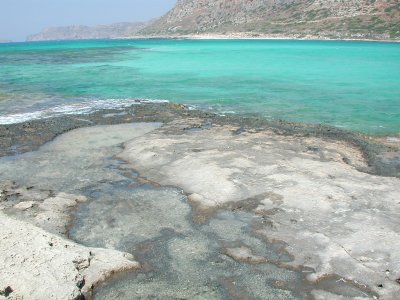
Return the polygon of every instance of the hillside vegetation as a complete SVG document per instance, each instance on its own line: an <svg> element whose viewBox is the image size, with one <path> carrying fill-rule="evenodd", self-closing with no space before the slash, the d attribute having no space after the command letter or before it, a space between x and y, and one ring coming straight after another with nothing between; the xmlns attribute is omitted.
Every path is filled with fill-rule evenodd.
<svg viewBox="0 0 400 300"><path fill-rule="evenodd" d="M400 2L396 0L178 0L174 8L158 20L140 32L144 34L160 35L181 34L223 33L246 32L254 35L261 34L304 35L314 35L329 38L362 38L385 39L400 39Z"/></svg>

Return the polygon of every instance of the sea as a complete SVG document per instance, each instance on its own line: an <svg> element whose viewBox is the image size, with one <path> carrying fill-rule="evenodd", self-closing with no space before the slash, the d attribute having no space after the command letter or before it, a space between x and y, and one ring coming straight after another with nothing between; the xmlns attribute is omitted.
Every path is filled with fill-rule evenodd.
<svg viewBox="0 0 400 300"><path fill-rule="evenodd" d="M18 123L33 119L46 118L64 114L87 113L100 109L124 107L145 102L162 102L167 101L185 104L190 108L209 110L222 115L232 114L255 115L263 118L333 126L370 135L400 135L400 43L357 41L263 40L189 40L167 39L113 40L29 42L0 44L0 124Z"/></svg>

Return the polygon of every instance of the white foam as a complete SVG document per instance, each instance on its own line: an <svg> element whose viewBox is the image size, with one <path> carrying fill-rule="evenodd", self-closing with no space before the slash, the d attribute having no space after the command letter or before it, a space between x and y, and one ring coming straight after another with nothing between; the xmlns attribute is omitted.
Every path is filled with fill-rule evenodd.
<svg viewBox="0 0 400 300"><path fill-rule="evenodd" d="M232 110L226 110L226 107L225 107L218 105L211 106L199 105L191 104L193 105L187 105L188 110L203 110L210 111L220 116L233 115L237 114L239 112Z"/></svg>
<svg viewBox="0 0 400 300"><path fill-rule="evenodd" d="M32 120L39 119L43 119L58 116L64 115L81 114L88 114L98 110L105 109L116 109L128 107L132 105L144 104L149 103L168 103L168 100L138 99L109 99L105 100L99 100L85 101L78 103L62 105L51 107L45 109L32 112L11 114L0 116L0 124L11 124L20 123Z"/></svg>

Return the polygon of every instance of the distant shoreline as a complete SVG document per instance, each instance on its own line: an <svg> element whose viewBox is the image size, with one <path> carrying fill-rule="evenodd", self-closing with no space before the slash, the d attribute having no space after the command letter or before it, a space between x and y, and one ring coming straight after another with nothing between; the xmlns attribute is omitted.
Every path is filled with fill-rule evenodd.
<svg viewBox="0 0 400 300"><path fill-rule="evenodd" d="M61 41L73 41L96 40L119 40L142 39L160 39L183 40L289 40L324 41L349 41L372 42L400 43L400 39L381 39L349 37L340 38L336 37L331 37L309 34L308 35L296 34L287 35L283 34L273 34L251 33L237 32L239 33L232 33L220 34L216 33L198 34L167 35L134 35L127 37L103 38L93 39L95 38L69 39L50 39L30 41L27 40L23 41L0 41L0 43L21 43Z"/></svg>
<svg viewBox="0 0 400 300"><path fill-rule="evenodd" d="M198 34L176 35L137 35L129 37L115 38L116 39L171 39L194 40L304 40L327 41L354 41L377 42L381 42L400 43L400 39L382 39L360 38L332 38L309 34L310 35L293 34L293 35L275 34L244 33L216 34Z"/></svg>

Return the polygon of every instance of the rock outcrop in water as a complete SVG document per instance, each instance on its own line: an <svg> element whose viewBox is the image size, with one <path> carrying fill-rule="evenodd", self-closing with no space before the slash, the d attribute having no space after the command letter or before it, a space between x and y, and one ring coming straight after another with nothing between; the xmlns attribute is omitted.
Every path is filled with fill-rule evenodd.
<svg viewBox="0 0 400 300"><path fill-rule="evenodd" d="M69 40L92 39L102 39L121 38L125 38L131 36L135 34L149 24L149 22L125 22L121 23L116 23L108 25L87 26L77 25L68 26L62 27L54 27L46 28L40 33L31 35L27 37L27 41L35 41L58 40Z"/></svg>
<svg viewBox="0 0 400 300"><path fill-rule="evenodd" d="M400 38L400 3L396 0L355 0L345 1L327 0L237 0L229 1L223 0L178 0L176 6L164 16L140 32L147 34L164 35L176 34L233 33L251 33L256 36L264 34L282 36L333 38L357 38L390 39Z"/></svg>

